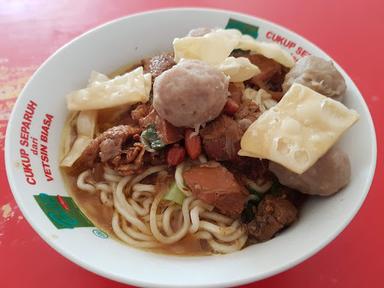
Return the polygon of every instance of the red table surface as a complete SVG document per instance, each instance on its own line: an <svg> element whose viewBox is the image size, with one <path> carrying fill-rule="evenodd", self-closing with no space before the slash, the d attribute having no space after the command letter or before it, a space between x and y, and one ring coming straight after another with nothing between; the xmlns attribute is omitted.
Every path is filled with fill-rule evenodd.
<svg viewBox="0 0 384 288"><path fill-rule="evenodd" d="M378 178L383 175L384 102L383 98L384 90L383 72L384 58L384 6L382 0L335 1L327 0L305 1L296 0L292 1L261 0L257 1L136 1L68 0L54 1L0 0L0 149L4 151L4 140L7 121L15 99L30 75L50 54L69 40L93 27L115 18L138 12L165 7L189 6L213 7L243 12L270 20L289 28L317 44L334 58L348 73L362 92L374 119L378 142L378 158L375 178L365 203L350 225L329 245L310 259L283 273L243 287L384 287L381 280L384 272L384 202L383 183ZM7 182L4 164L4 153L0 154L0 287L73 287L127 287L101 277L85 270L67 260L52 249L36 234L22 216L14 200Z"/></svg>

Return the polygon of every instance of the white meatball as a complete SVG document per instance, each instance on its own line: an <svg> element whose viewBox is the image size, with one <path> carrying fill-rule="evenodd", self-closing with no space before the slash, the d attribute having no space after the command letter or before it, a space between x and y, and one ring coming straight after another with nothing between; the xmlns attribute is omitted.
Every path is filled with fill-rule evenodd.
<svg viewBox="0 0 384 288"><path fill-rule="evenodd" d="M283 85L283 90L287 91L293 83L299 83L335 100L342 101L346 88L345 80L339 71L335 67L331 61L327 61L321 58L314 56L308 56L299 60L286 76Z"/></svg>
<svg viewBox="0 0 384 288"><path fill-rule="evenodd" d="M325 196L328 196L337 192L349 183L351 174L350 162L347 154L338 148L332 148L310 168L302 174L297 174L278 164L270 161L269 168L276 176L281 184L299 191L305 194Z"/></svg>
<svg viewBox="0 0 384 288"><path fill-rule="evenodd" d="M229 79L219 70L201 61L195 60L184 60L163 73L155 79L153 89L153 105L158 114L164 119L177 127L189 127L194 128L215 118L220 114L226 102L228 95L228 85Z"/></svg>

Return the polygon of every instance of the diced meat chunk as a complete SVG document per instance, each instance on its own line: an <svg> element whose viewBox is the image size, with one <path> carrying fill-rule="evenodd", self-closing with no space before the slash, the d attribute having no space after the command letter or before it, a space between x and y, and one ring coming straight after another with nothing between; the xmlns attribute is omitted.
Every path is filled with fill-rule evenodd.
<svg viewBox="0 0 384 288"><path fill-rule="evenodd" d="M136 108L131 111L131 118L134 120L139 122L140 120L144 118L150 113L153 108L152 109L152 105L148 104L139 104Z"/></svg>
<svg viewBox="0 0 384 288"><path fill-rule="evenodd" d="M262 201L258 205L255 218L249 223L247 225L249 233L256 241L260 242L268 240L272 238L277 232L291 224L296 220L298 216L298 212L296 208L284 195L276 196L270 195L266 195Z"/></svg>
<svg viewBox="0 0 384 288"><path fill-rule="evenodd" d="M170 123L164 119L161 118L156 111L152 108L152 110L146 116L146 117L139 119L139 125L143 128L145 128L151 124L154 124L161 140L166 144L171 144L179 141L184 138L183 137L183 129L174 126Z"/></svg>
<svg viewBox="0 0 384 288"><path fill-rule="evenodd" d="M248 58L252 64L256 65L261 71L261 73L257 74L253 79L253 81L255 81L259 83L263 83L268 80L276 74L281 74L282 72L282 65L272 59L271 59L259 54L253 54L248 56Z"/></svg>
<svg viewBox="0 0 384 288"><path fill-rule="evenodd" d="M262 72L247 81L257 87L265 90L272 95L272 98L278 101L282 98L283 94L282 89L282 84L284 81L285 76L288 71L288 69L272 59L270 59L259 54L253 54L248 56L251 63L259 67Z"/></svg>
<svg viewBox="0 0 384 288"><path fill-rule="evenodd" d="M226 166L229 170L237 175L246 177L253 181L255 181L258 183L263 183L268 182L272 180L272 173L268 169L268 165L269 161L265 159L261 159L250 157L246 157L242 156L237 158L233 161L226 163Z"/></svg>
<svg viewBox="0 0 384 288"><path fill-rule="evenodd" d="M99 154L101 162L107 162L108 160L113 158L119 154L120 152L121 147L122 143L122 137L118 137L116 138L108 138L102 141L99 146L100 151Z"/></svg>
<svg viewBox="0 0 384 288"><path fill-rule="evenodd" d="M143 66L144 72L148 72L151 73L153 79L154 79L160 75L160 74L169 69L177 63L174 62L173 55L170 53L162 53L164 54L157 55L149 59L145 59L141 61Z"/></svg>
<svg viewBox="0 0 384 288"><path fill-rule="evenodd" d="M243 210L248 193L244 187L240 185L232 173L218 163L216 162L210 162L190 168L183 173L184 180L186 184L191 190L194 196L209 204L213 205L222 213L232 217L238 217Z"/></svg>
<svg viewBox="0 0 384 288"><path fill-rule="evenodd" d="M243 131L247 131L246 130L261 114L261 112L259 106L253 101L249 99L246 99L240 104L239 109L234 116L239 125Z"/></svg>
<svg viewBox="0 0 384 288"><path fill-rule="evenodd" d="M237 154L240 149L240 142L243 132L237 122L231 118L225 115L221 115L216 119L209 123L205 128L201 130L200 135L201 135L204 149L209 159L212 159L218 161L232 160L236 158Z"/></svg>
<svg viewBox="0 0 384 288"><path fill-rule="evenodd" d="M139 128L135 128L127 125L119 125L121 126L116 126L109 129L93 140L99 143L99 156L101 162L106 162L112 159L121 153L123 146L128 139L133 137L136 134L140 133L141 130Z"/></svg>
<svg viewBox="0 0 384 288"><path fill-rule="evenodd" d="M81 162L87 168L92 167L98 158L99 157L102 162L106 162L119 153L124 142L129 138L136 134L140 133L141 129L127 125L120 125L111 128L105 131L93 140L83 152L82 154L76 162Z"/></svg>
<svg viewBox="0 0 384 288"><path fill-rule="evenodd" d="M132 149L128 143L135 135L140 134L141 130L140 128L127 125L118 125L107 130L94 139L90 143L79 158L74 165L74 169L79 170L84 170L88 168L92 168L98 162L107 163L115 168L119 166L122 159L124 159L124 164L136 160L131 157L127 158L126 156Z"/></svg>
<svg viewBox="0 0 384 288"><path fill-rule="evenodd" d="M236 83L230 82L228 88L229 94L230 92L229 97L239 105L241 104L242 98L244 88L245 88L243 83Z"/></svg>
<svg viewBox="0 0 384 288"><path fill-rule="evenodd" d="M145 153L144 156L144 162L147 163L148 163L148 165L156 166L157 165L162 165L167 164L166 155L166 150L165 149L151 153Z"/></svg>
<svg viewBox="0 0 384 288"><path fill-rule="evenodd" d="M250 52L251 51L247 50L236 49L232 51L230 55L231 56L236 58L241 57L248 57L250 56Z"/></svg>
<svg viewBox="0 0 384 288"><path fill-rule="evenodd" d="M109 165L114 169L121 175L130 175L138 173L142 171L144 164L144 158L145 149L143 143L134 143L133 145L121 151L121 153L113 158L109 161Z"/></svg>
<svg viewBox="0 0 384 288"><path fill-rule="evenodd" d="M154 110L152 106L151 109L149 113L146 116L139 119L138 120L139 126L143 128L145 128L149 126L151 124L155 124L157 119L158 115L155 110Z"/></svg>
<svg viewBox="0 0 384 288"><path fill-rule="evenodd" d="M183 137L183 129L174 126L170 123L164 119L162 119L159 115L156 120L156 127L160 137L166 145L167 144L171 144L179 141L184 138Z"/></svg>
<svg viewBox="0 0 384 288"><path fill-rule="evenodd" d="M269 168L276 176L282 184L299 191L305 194L325 196L331 195L337 192L349 183L351 175L351 171L350 162L347 154L339 148L333 147L312 166L308 170L301 174L297 174L278 164L270 161Z"/></svg>

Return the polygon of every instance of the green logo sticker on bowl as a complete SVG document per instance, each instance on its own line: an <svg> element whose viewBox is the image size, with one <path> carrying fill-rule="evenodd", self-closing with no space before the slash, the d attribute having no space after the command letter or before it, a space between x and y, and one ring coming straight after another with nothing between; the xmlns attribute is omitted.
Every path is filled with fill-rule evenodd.
<svg viewBox="0 0 384 288"><path fill-rule="evenodd" d="M258 36L259 27L258 26L254 26L247 23L230 18L225 28L226 29L236 29L245 34L252 36L253 38L257 38Z"/></svg>
<svg viewBox="0 0 384 288"><path fill-rule="evenodd" d="M69 228L70 229L78 227L94 227L93 223L84 215L75 203L71 197L66 196L66 197L58 195L50 195L43 193L38 194L33 196L43 211L54 225L56 228L61 229Z"/></svg>
<svg viewBox="0 0 384 288"><path fill-rule="evenodd" d="M96 228L92 230L92 233L96 236L103 239L107 239L109 237L108 234L103 231L99 229Z"/></svg>

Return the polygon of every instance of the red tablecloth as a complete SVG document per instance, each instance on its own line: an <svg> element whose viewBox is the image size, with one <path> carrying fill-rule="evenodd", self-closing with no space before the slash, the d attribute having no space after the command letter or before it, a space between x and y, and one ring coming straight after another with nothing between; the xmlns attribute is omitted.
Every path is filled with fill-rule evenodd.
<svg viewBox="0 0 384 288"><path fill-rule="evenodd" d="M373 116L376 128L379 150L376 174L370 193L357 216L339 237L319 253L303 263L281 274L244 287L384 287L381 281L384 270L384 201L383 184L379 177L383 175L384 99L384 72L384 3L380 0L357 0L343 1L323 0L307 1L303 0L285 1L268 0L248 1L183 1L65 0L1 0L0 5L0 149L4 150L4 140L7 121L15 99L30 75L50 54L69 40L91 28L106 21L133 13L152 9L176 6L203 6L220 8L243 12L267 19L292 29L315 43L331 55L349 74L361 90ZM59 287L107 287L112 288L125 286L93 274L70 262L49 247L31 228L22 216L14 200L7 182L2 152L0 162L0 287L38 287L42 288Z"/></svg>

